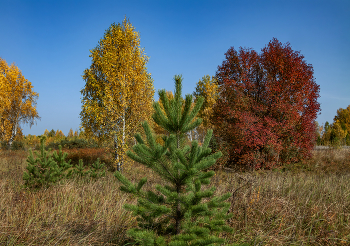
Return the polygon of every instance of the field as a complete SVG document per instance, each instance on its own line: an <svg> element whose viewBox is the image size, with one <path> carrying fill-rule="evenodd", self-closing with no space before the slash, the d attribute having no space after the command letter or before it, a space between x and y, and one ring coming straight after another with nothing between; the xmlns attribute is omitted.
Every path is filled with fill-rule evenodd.
<svg viewBox="0 0 350 246"><path fill-rule="evenodd" d="M210 185L217 186L216 195L229 192L233 195L229 200L234 217L227 222L235 231L231 234L220 234L231 243L251 245L350 245L350 149L315 151L312 159L294 165L267 171L237 172L227 169L217 171ZM83 179L65 180L52 187L34 192L20 188L23 183L22 176L25 169L27 152L23 151L1 151L0 156L0 245L132 245L125 232L136 225L136 218L122 207L126 203L137 203L134 198L119 191L120 182L108 171L107 176L94 181ZM144 187L153 189L152 183L161 183L151 171L134 162L126 163L123 173L134 182L147 175L149 181Z"/></svg>

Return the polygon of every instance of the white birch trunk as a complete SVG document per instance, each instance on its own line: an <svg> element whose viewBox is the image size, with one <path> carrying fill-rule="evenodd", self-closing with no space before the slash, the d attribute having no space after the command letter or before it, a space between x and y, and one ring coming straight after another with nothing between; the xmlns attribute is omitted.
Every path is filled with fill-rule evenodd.
<svg viewBox="0 0 350 246"><path fill-rule="evenodd" d="M119 159L118 148L118 139L117 135L118 133L116 130L114 137L114 159L116 163L118 160L117 166L117 170L120 171Z"/></svg>
<svg viewBox="0 0 350 246"><path fill-rule="evenodd" d="M125 114L125 110L123 111L122 120L122 129L121 135L122 133L121 145L120 147L121 153L117 153L119 147L117 142L118 140L117 135L120 134L119 130L116 134L115 139L115 147L116 145L115 154L115 158L118 157L117 169L118 171L122 171L122 167L124 162L124 151L125 147L126 129L126 123L125 119L126 115Z"/></svg>
<svg viewBox="0 0 350 246"><path fill-rule="evenodd" d="M17 131L17 124L15 123L12 130L11 136L8 142L8 146L10 149L14 140L15 135L16 137Z"/></svg>

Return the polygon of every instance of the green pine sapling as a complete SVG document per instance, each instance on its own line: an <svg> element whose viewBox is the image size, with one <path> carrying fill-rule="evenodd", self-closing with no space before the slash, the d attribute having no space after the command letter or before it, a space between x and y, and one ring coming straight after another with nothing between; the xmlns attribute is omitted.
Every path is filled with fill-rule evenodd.
<svg viewBox="0 0 350 246"><path fill-rule="evenodd" d="M51 155L48 154L48 151L45 151L44 147L46 138L43 135L40 139L40 152L36 151L37 158L34 158L33 154L31 150L29 151L29 155L27 158L27 172L24 172L23 176L24 182L25 180L24 186L30 188L37 189L43 187L47 187L52 184L57 182L62 174L61 170Z"/></svg>
<svg viewBox="0 0 350 246"><path fill-rule="evenodd" d="M74 166L71 164L71 160L70 159L67 163L65 159L66 159L68 155L69 154L62 151L62 147L63 146L59 145L59 149L58 153L55 151L52 156L54 161L57 163L59 170L60 175L59 179L68 178L70 178L74 170L69 168L71 168ZM70 170L66 173L64 172L68 170L69 169L70 169Z"/></svg>
<svg viewBox="0 0 350 246"><path fill-rule="evenodd" d="M82 177L89 176L95 179L105 176L104 163L100 163L99 159L95 162L89 170L85 171L82 159L79 160L79 165L74 167L70 164L71 160L66 163L67 153L62 152L62 147L60 144L58 153L56 151L50 156L49 151L45 151L45 136L42 136L40 140L41 143L40 148L40 153L38 150L36 153L37 158L34 158L32 151L30 149L27 159L27 171L25 171L23 175L24 182L24 187L35 189L38 189L42 187L48 187L53 184L54 184L63 179L67 178L71 178L74 176Z"/></svg>
<svg viewBox="0 0 350 246"><path fill-rule="evenodd" d="M123 185L119 188L124 192L131 193L138 197L137 205L126 204L125 208L133 212L138 218L138 228L129 229L128 234L140 245L172 245L216 245L225 243L225 239L215 236L221 231L231 232L232 228L224 224L226 219L232 218L232 214L227 214L230 204L224 201L228 199L229 193L219 197L212 197L216 187L204 190L201 186L210 184L210 178L216 173L213 171L203 172L215 164L217 159L221 156L221 152L212 154L212 150L208 147L212 134L212 130L208 131L204 143L200 147L197 141L192 141L191 146L186 145L186 133L200 125L202 120L196 117L203 103L203 98L199 98L191 111L192 95L187 95L183 107L183 101L181 97L182 76L175 76L175 97L169 100L164 89L159 91L159 96L165 112L163 112L158 102L153 104L155 111L152 117L156 123L170 134L162 136L164 143L160 144L156 142L156 138L147 121L142 124L146 137L145 142L139 133L135 135L137 143L133 148L133 152L129 151L127 155L132 159L150 168L162 178L168 185L155 185L157 192L142 190L143 185L147 182L147 178L142 178L137 185L132 183L118 171L114 172L116 177ZM202 198L212 198L208 201L204 202Z"/></svg>
<svg viewBox="0 0 350 246"><path fill-rule="evenodd" d="M83 160L81 159L79 159L79 164L75 166L75 169L73 171L73 176L78 176L76 177L82 178L88 175L89 173L89 171L85 171L85 168L83 164Z"/></svg>
<svg viewBox="0 0 350 246"><path fill-rule="evenodd" d="M97 159L92 165L92 167L90 171L89 172L89 176L96 179L97 178L104 177L106 174L105 165L104 163L100 163L100 159L98 157Z"/></svg>

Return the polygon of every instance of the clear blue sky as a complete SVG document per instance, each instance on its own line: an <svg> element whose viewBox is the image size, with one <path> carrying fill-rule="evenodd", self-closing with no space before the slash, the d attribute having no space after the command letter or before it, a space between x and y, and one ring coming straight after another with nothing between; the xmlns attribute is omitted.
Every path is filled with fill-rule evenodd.
<svg viewBox="0 0 350 246"><path fill-rule="evenodd" d="M80 125L81 96L80 91L84 85L82 77L83 71L90 66L91 62L89 50L94 48L112 23L121 23L126 15L140 34L142 46L149 57L148 70L152 75L156 91L163 88L170 90L174 89L174 74L182 74L184 79L183 94L192 93L198 81L206 74L213 75L224 59L224 54L232 45L237 49L241 46L260 51L274 36L283 43L289 42L293 50L302 52L307 62L313 65L316 83L320 85L321 114L317 118L318 123L332 122L337 109L347 107L350 103L350 0L308 1L309 0L277 1L261 0L249 1L223 1L219 0L207 1L176 0L150 1L80 1L0 0L0 56L9 63L15 62L27 79L32 82L35 91L39 93L37 107L41 120L31 128L23 126L24 134L42 135L44 130L59 129L66 135L71 127L75 131Z"/></svg>

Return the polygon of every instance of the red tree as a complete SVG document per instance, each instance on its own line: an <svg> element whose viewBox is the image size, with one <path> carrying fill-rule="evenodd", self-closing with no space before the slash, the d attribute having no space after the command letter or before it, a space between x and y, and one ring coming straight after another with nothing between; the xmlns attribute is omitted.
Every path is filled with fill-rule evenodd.
<svg viewBox="0 0 350 246"><path fill-rule="evenodd" d="M315 130L315 120L321 105L316 101L319 96L319 86L315 82L312 65L305 62L303 55L292 50L289 43L284 45L274 38L259 54L254 50L240 48L238 53L232 46L225 54L226 58L218 69L216 76L219 86L220 96L214 109L213 121L216 126L216 138L225 143L227 153L231 164L248 166L256 168L270 168L282 163L295 162L301 159L310 157L311 151L316 138Z"/></svg>

